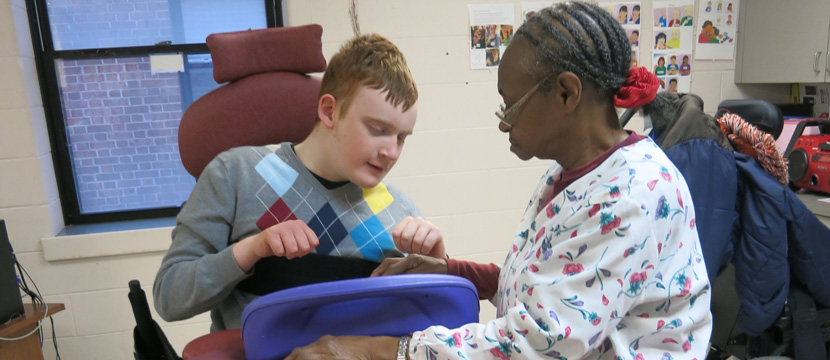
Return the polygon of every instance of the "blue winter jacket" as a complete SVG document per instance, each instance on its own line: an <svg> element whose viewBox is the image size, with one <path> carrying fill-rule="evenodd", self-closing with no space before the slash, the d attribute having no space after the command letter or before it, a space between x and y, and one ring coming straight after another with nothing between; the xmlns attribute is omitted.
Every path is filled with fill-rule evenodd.
<svg viewBox="0 0 830 360"><path fill-rule="evenodd" d="M830 230L815 217L788 187L781 185L752 158L732 150L728 140L711 117L702 112L702 101L695 95L661 95L679 111L670 119L654 119L654 129L651 135L681 172L688 183L694 204L698 231L709 278L712 283L730 262L735 266L735 286L739 297L740 307L737 321L741 331L755 337L771 325L780 314L787 298L791 276L806 285L816 302L830 307Z"/></svg>

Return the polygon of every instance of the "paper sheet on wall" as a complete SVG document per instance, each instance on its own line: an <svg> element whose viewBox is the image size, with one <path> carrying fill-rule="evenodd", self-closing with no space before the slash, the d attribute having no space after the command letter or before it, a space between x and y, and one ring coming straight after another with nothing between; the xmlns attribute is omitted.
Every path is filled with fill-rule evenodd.
<svg viewBox="0 0 830 360"><path fill-rule="evenodd" d="M695 27L695 38L696 44L695 55L695 59L699 60L704 59L733 59L735 46L737 41L736 37L739 6L739 1L735 0L701 0L700 5L697 23Z"/></svg>
<svg viewBox="0 0 830 360"><path fill-rule="evenodd" d="M651 70L660 80L660 91L687 93L691 91L691 82L695 20L693 0L685 0L681 1L655 1L648 19L653 25L653 40L649 39L651 43Z"/></svg>
<svg viewBox="0 0 830 360"><path fill-rule="evenodd" d="M150 54L151 73L159 73L180 72L184 72L184 64L183 55L179 53L174 54Z"/></svg>
<svg viewBox="0 0 830 360"><path fill-rule="evenodd" d="M513 36L515 17L514 4L472 4L468 5L470 20L470 61L471 69L484 69L497 67L501 58L501 55Z"/></svg>

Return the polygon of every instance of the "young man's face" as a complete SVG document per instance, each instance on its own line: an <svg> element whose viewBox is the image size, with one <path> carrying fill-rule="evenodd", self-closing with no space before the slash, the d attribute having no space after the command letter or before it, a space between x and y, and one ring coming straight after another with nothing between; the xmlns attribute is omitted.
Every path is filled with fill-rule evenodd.
<svg viewBox="0 0 830 360"><path fill-rule="evenodd" d="M339 160L332 163L339 177L350 181L364 188L373 188L381 181L396 163L401 153L406 137L412 133L417 115L417 104L413 104L407 111L403 111L403 103L396 106L386 101L387 92L362 86L356 92L346 114L341 113L339 103L336 107L334 115L334 140L337 154L331 154Z"/></svg>

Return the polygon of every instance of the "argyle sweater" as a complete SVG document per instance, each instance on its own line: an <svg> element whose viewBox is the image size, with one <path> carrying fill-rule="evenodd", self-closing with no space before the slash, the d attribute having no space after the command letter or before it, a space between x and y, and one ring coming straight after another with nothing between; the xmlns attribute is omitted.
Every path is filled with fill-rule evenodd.
<svg viewBox="0 0 830 360"><path fill-rule="evenodd" d="M294 260L273 257L260 260L251 273L244 273L234 260L231 245L244 238L254 235L271 226L290 219L303 220L316 234L321 242L314 252L319 254L379 261L386 257L403 255L392 243L391 232L397 222L407 216L419 216L420 212L408 198L396 188L381 183L373 189L363 189L351 182L331 190L325 188L299 160L288 142L276 146L235 148L218 155L203 171L190 197L178 216L171 246L163 260L154 284L154 305L161 317L168 321L182 320L210 310L212 321L211 331L239 328L242 309L260 294L241 290L239 284L248 279L259 278L258 284L269 284L276 277L288 278L305 276L302 266L279 274L285 266L300 263L308 256ZM272 266L259 266L276 260L283 263ZM303 282L315 282L313 277Z"/></svg>

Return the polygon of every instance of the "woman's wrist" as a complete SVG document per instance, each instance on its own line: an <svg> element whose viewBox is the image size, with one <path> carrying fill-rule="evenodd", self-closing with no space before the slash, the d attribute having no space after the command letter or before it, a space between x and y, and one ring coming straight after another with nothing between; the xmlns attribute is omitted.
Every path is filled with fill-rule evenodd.
<svg viewBox="0 0 830 360"><path fill-rule="evenodd" d="M396 360L410 360L409 355L409 349L411 338L412 337L408 335L400 338L398 344L398 349L397 356Z"/></svg>
<svg viewBox="0 0 830 360"><path fill-rule="evenodd" d="M386 360L397 359L398 348L400 339L399 337L380 336L371 338L374 343L371 349L373 349L371 352L371 359L376 360Z"/></svg>

